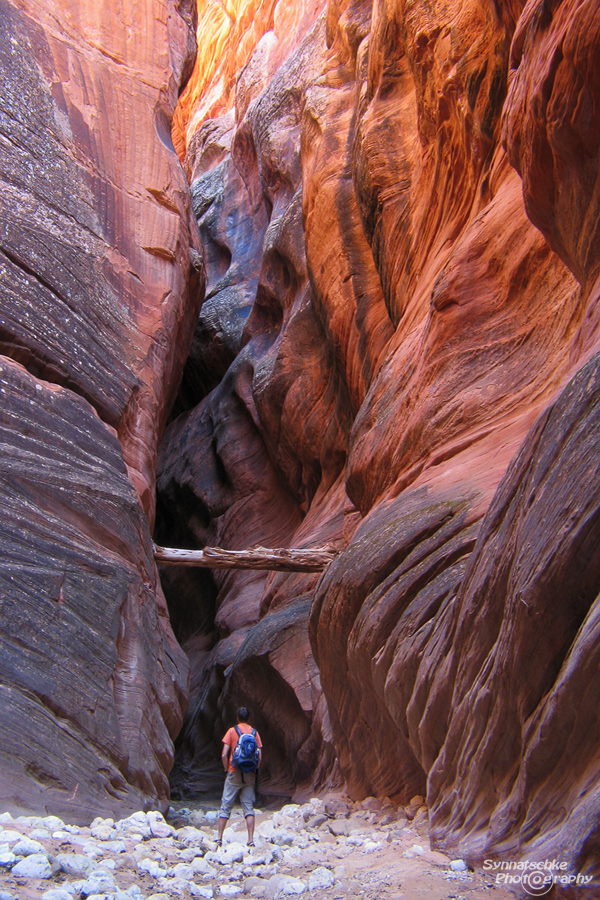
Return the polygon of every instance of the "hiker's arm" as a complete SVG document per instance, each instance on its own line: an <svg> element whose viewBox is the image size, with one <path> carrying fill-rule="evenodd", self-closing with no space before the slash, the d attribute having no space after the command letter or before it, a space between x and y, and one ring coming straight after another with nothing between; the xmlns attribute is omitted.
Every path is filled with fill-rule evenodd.
<svg viewBox="0 0 600 900"><path fill-rule="evenodd" d="M229 763L230 746L226 743L223 743L222 755L221 756L223 766L225 771L227 772Z"/></svg>

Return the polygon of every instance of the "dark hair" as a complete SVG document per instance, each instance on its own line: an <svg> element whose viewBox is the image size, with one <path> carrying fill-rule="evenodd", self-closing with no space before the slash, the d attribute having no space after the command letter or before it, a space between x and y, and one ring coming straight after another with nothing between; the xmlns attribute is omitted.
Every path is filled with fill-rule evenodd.
<svg viewBox="0 0 600 900"><path fill-rule="evenodd" d="M238 721L243 723L247 723L249 718L249 713L247 707L240 707L237 711L237 717Z"/></svg>

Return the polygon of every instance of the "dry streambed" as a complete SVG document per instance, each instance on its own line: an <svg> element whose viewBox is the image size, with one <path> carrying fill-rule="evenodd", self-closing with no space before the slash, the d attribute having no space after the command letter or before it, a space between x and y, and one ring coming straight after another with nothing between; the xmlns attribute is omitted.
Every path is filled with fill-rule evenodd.
<svg viewBox="0 0 600 900"><path fill-rule="evenodd" d="M161 900L247 896L271 899L292 897L375 900L409 898L433 900L508 900L512 895L479 872L471 872L464 863L429 849L426 809L417 797L405 811L371 798L355 804L341 797L315 798L302 805L290 804L275 812L257 812L256 847L247 848L245 825L240 814L231 818L221 849L215 844L216 809L171 809L168 822L157 812L139 812L123 820L96 819L89 828L69 825L54 816L12 818L7 812L0 816L0 900Z"/></svg>

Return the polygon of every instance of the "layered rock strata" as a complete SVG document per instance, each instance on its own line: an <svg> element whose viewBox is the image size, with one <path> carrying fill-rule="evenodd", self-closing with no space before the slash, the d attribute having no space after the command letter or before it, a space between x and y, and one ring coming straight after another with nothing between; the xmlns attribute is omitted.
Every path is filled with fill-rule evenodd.
<svg viewBox="0 0 600 900"><path fill-rule="evenodd" d="M0 530L1 710L0 718L1 796L3 807L58 812L72 822L168 801L168 773L187 695L188 663L174 639L154 563L149 530L154 514L154 463L157 442L179 382L199 304L203 269L195 228L189 221L189 192L170 139L170 123L180 84L194 63L194 10L168 2L120 6L1 2L0 49L3 95L0 113L2 212L0 219L0 392L2 526Z"/></svg>
<svg viewBox="0 0 600 900"><path fill-rule="evenodd" d="M594 604L599 584L595 568L593 464L595 457L597 254L598 87L595 67L600 33L595 5L578 0L552 4L488 3L332 3L265 86L255 74L261 59L261 44L238 77L239 103L224 99L222 118L205 118L193 134L179 132L208 266L208 290L177 410L159 454L160 535L175 527L178 540L191 547L218 542L233 548L255 543L302 546L329 540L344 550L319 581L301 576L218 576L197 595L216 607L215 618L191 633L183 616L178 625L195 670L190 717L184 727L177 785L207 786L194 767L194 754L214 754L224 722L239 699L251 703L274 750L265 779L277 791L308 776L321 783L332 771L333 749L352 795L388 795L402 801L426 789L435 841L475 860L491 854L562 855L572 871L596 872L594 766L583 732L593 733ZM291 773L278 754L308 760L309 768ZM179 575L178 590L192 590L193 576ZM309 618L310 649L298 623Z"/></svg>

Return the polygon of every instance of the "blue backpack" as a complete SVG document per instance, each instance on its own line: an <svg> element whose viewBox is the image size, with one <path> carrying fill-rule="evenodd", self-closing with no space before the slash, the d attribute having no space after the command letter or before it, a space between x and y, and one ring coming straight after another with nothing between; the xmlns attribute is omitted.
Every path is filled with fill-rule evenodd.
<svg viewBox="0 0 600 900"><path fill-rule="evenodd" d="M256 731L254 728L251 733L242 733L236 724L235 729L238 736L238 742L233 753L232 762L233 767L244 773L252 772L257 769L260 759L260 752L256 738Z"/></svg>

